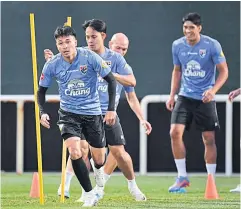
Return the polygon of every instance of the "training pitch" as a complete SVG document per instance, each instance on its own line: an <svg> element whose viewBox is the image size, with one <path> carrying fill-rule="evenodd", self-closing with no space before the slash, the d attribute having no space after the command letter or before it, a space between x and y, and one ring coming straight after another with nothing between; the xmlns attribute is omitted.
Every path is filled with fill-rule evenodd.
<svg viewBox="0 0 241 209"><path fill-rule="evenodd" d="M136 180L142 191L147 195L147 202L135 202L130 195L127 187L127 183L124 177L121 175L119 176L112 176L106 185L104 198L99 202L97 208L102 209L109 209L113 208L118 209L139 209L137 208L148 209L154 208L163 209L178 209L183 208L187 209L191 208L196 209L227 209L240 208L240 194L228 192L230 189L235 188L240 181L239 177L216 177L216 183L220 199L216 200L205 200L204 196L206 181L206 177L190 177L191 185L185 194L171 194L167 192L168 188L175 181L173 176L162 177L152 176L137 176ZM39 199L30 199L29 194L33 175L29 173L21 175L17 175L12 173L3 173L1 176L1 204L2 208L27 209L41 208L45 209L62 208L76 209L81 207L82 203L74 203L81 196L81 190L78 184L76 177L73 178L70 190L70 199L65 200L65 203L60 203L60 199L57 195L57 190L61 181L60 174L43 173L44 187L44 194L45 204L40 206Z"/></svg>

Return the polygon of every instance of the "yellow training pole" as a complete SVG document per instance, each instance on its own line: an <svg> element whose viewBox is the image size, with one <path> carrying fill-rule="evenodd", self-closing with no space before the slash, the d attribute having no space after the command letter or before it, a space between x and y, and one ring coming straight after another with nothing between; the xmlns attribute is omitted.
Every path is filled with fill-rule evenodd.
<svg viewBox="0 0 241 209"><path fill-rule="evenodd" d="M34 15L32 12L30 15L30 20L31 40L32 54L33 74L34 91L35 101L35 113L36 125L37 145L37 151L38 169L40 189L40 204L44 204L43 184L42 167L42 161L41 142L40 123L39 112L39 108L37 102L37 89L38 91L37 66L36 49L35 30Z"/></svg>
<svg viewBox="0 0 241 209"><path fill-rule="evenodd" d="M66 169L66 146L64 141L63 139L63 144L62 148L63 146L62 153L62 173L61 177L62 175L61 180L61 195L60 202L63 203L64 203L65 198L64 194L65 186L65 180L66 176L65 175L66 171L65 173ZM67 22L63 25L71 26L71 17L67 17Z"/></svg>
<svg viewBox="0 0 241 209"><path fill-rule="evenodd" d="M71 17L67 17L67 25L69 26L73 25L71 23L72 18Z"/></svg>

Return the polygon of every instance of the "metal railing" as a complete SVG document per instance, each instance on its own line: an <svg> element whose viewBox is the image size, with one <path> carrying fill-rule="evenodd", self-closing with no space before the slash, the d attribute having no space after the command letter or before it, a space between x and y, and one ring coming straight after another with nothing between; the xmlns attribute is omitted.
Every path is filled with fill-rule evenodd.
<svg viewBox="0 0 241 209"><path fill-rule="evenodd" d="M17 121L16 139L16 171L18 174L22 174L24 170L24 103L30 101L34 101L34 95L1 95L0 97L0 101L3 102L16 102L17 106ZM57 95L47 95L46 97L46 101L51 102L59 102L59 96Z"/></svg>
<svg viewBox="0 0 241 209"><path fill-rule="evenodd" d="M16 142L16 172L22 175L24 167L24 103L30 101L34 101L34 95L0 95L0 102L16 102L17 106L17 119ZM226 118L229 118L229 122L226 122L226 133L225 138L226 142L225 149L225 174L228 176L232 175L232 123L233 113L232 115L233 108L233 104L228 101L228 95L216 95L215 99L217 103L218 102L226 102ZM140 123L140 175L147 175L147 136L144 129ZM145 120L148 118L148 103L155 103L166 102L169 96L170 95L146 95L141 101L141 106ZM46 102L59 102L59 95L46 95ZM236 97L234 101L240 101L240 97Z"/></svg>

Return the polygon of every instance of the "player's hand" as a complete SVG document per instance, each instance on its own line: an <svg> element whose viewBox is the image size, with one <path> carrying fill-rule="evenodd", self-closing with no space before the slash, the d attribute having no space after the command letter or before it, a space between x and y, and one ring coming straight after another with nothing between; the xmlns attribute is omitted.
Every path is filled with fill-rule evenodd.
<svg viewBox="0 0 241 209"><path fill-rule="evenodd" d="M203 103L208 103L214 99L215 94L212 89L209 89L205 91L202 96L204 97L202 99Z"/></svg>
<svg viewBox="0 0 241 209"><path fill-rule="evenodd" d="M42 113L40 122L44 127L49 129L50 127L49 119L50 121L50 119L48 114L43 114Z"/></svg>
<svg viewBox="0 0 241 209"><path fill-rule="evenodd" d="M170 96L166 102L166 108L170 111L172 111L174 107L175 101L175 100L174 96Z"/></svg>
<svg viewBox="0 0 241 209"><path fill-rule="evenodd" d="M152 126L151 125L148 121L144 120L142 120L140 121L141 125L145 128L146 131L145 132L148 136L150 134L152 130Z"/></svg>
<svg viewBox="0 0 241 209"><path fill-rule="evenodd" d="M113 73L112 71L113 76L116 78L118 77L118 74L117 73Z"/></svg>
<svg viewBox="0 0 241 209"><path fill-rule="evenodd" d="M107 111L105 115L104 122L106 122L106 124L111 126L115 124L116 116L116 112L114 111Z"/></svg>
<svg viewBox="0 0 241 209"><path fill-rule="evenodd" d="M240 91L240 87L239 89L237 89L233 91L230 92L228 96L229 101L233 101L235 97L236 98L241 92Z"/></svg>
<svg viewBox="0 0 241 209"><path fill-rule="evenodd" d="M44 52L44 56L46 61L50 60L54 55L52 51L49 49L45 49Z"/></svg>

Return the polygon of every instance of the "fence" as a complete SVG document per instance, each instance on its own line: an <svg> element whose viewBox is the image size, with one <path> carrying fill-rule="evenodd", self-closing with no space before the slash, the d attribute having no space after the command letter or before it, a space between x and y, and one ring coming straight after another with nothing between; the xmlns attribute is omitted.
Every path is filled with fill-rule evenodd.
<svg viewBox="0 0 241 209"><path fill-rule="evenodd" d="M0 100L3 102L7 102L11 101L16 102L17 106L17 114L16 147L16 173L23 173L24 163L24 103L28 101L34 101L34 95L1 95ZM233 159L232 154L232 133L233 103L228 101L228 95L216 95L216 102L226 102L226 118L230 119L226 124L225 128L226 130L225 141L226 139L225 150L225 175L229 176L232 175L232 163ZM140 125L140 148L139 146L140 152L139 151L140 156L140 175L147 175L147 137L144 128ZM144 114L145 119L149 118L148 117L148 104L153 103L162 103L166 101L169 95L147 95L142 99L141 104L142 110ZM46 95L46 102L59 102L59 95ZM234 101L240 101L238 96Z"/></svg>

